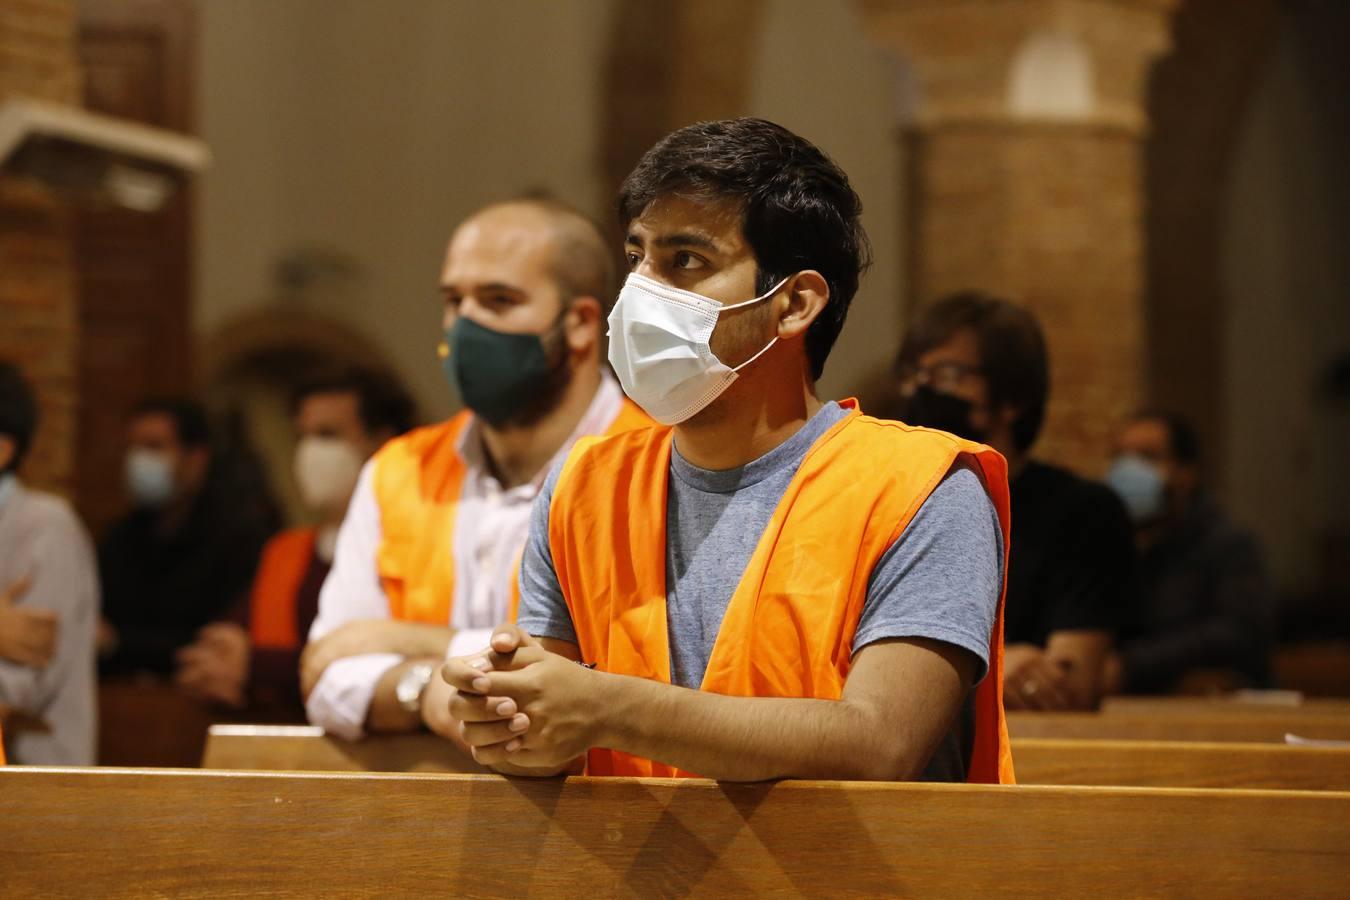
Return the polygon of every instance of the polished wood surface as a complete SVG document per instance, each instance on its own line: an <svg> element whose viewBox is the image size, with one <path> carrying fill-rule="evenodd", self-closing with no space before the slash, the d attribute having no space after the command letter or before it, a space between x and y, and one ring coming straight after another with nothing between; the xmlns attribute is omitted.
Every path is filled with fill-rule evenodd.
<svg viewBox="0 0 1350 900"><path fill-rule="evenodd" d="M1019 739L1012 742L1018 784L1261 789L1350 791L1350 749L1239 743L1199 743L1136 741L1094 741L1043 739Z"/></svg>
<svg viewBox="0 0 1350 900"><path fill-rule="evenodd" d="M385 772L426 772L481 773L486 771L443 739L427 733L375 736L356 742L348 742L324 734L321 728L309 726L215 725L210 728L201 764L203 768L272 771Z"/></svg>
<svg viewBox="0 0 1350 900"><path fill-rule="evenodd" d="M1223 710L1213 711L1181 709L1172 711L1157 711L1149 714L1055 713L1016 712L1008 715L1009 732L1013 738L1054 738L1058 739L1284 743L1287 734L1318 740L1350 741L1350 715L1280 710L1261 711Z"/></svg>
<svg viewBox="0 0 1350 900"><path fill-rule="evenodd" d="M1313 697L1308 697L1294 691L1272 691L1212 697L1178 696L1117 696L1105 698L1100 706L1103 714L1185 714L1242 713L1271 716L1343 716L1350 720L1350 699Z"/></svg>
<svg viewBox="0 0 1350 900"><path fill-rule="evenodd" d="M103 769L71 770L10 768L0 771L0 866L7 896L227 896L236 894L378 896L401 894L496 896L860 895L983 896L991 895L1343 896L1350 874L1350 794L1326 792L1215 791L1127 788L1007 787L798 782L756 786L627 779L512 780L482 775L295 774Z"/></svg>
<svg viewBox="0 0 1350 900"><path fill-rule="evenodd" d="M1018 780L1020 784L1283 789L1350 791L1350 748L1339 749L1261 744L1019 739L1013 745ZM203 768L269 771L388 772L467 772L483 770L432 735L422 734L372 737L354 744L324 735L318 727L219 725L211 727L202 764Z"/></svg>

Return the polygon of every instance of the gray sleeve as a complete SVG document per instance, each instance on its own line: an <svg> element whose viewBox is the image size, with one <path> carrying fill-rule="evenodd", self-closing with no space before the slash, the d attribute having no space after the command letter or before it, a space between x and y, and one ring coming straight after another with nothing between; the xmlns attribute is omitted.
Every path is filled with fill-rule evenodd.
<svg viewBox="0 0 1350 900"><path fill-rule="evenodd" d="M530 529L520 567L520 601L517 625L536 637L550 638L576 644L577 639L573 622L562 591L552 558L549 536L551 502L562 468L561 463L550 472L532 507Z"/></svg>
<svg viewBox="0 0 1350 900"><path fill-rule="evenodd" d="M929 496L895 544L883 556L871 575L864 607L854 639L853 652L882 639L922 637L962 647L979 658L976 683L987 673L992 629L1001 592L1003 559L1002 534L996 511L979 475L965 461L959 461Z"/></svg>

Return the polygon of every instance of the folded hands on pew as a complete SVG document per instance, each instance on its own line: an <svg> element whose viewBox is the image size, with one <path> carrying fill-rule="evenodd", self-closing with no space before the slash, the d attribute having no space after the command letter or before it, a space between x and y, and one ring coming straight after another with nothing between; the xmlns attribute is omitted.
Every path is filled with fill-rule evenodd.
<svg viewBox="0 0 1350 900"><path fill-rule="evenodd" d="M443 682L449 687L448 714L457 723L456 730L475 760L507 774L545 776L580 770L584 753L595 743L599 711L594 707L600 695L595 682L601 675L545 648L538 640L522 630L508 626L494 632L490 648L473 656L448 660L442 671Z"/></svg>
<svg viewBox="0 0 1350 900"><path fill-rule="evenodd" d="M247 632L239 625L229 622L216 622L205 626L199 633L196 641L178 651L175 658L179 668L175 674L175 683L188 694L199 699L236 708L244 707L251 657L251 643Z"/></svg>

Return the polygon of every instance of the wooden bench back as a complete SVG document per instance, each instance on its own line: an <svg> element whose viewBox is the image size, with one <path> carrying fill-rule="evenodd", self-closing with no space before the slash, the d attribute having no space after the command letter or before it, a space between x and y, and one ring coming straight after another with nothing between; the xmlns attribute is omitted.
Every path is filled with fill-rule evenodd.
<svg viewBox="0 0 1350 900"><path fill-rule="evenodd" d="M264 892L270 895L677 896L837 895L982 896L997 895L1336 896L1350 881L1350 793L787 782L768 786L624 779L514 780L482 775L297 774L105 769L72 770L11 768L0 771L0 864L7 896L217 896Z"/></svg>
<svg viewBox="0 0 1350 900"><path fill-rule="evenodd" d="M1350 748L1297 747L1274 744L1159 742L1149 741L1093 741L1046 739L1017 739L1012 743L1018 784L1214 788L1241 788L1350 791Z"/></svg>
<svg viewBox="0 0 1350 900"><path fill-rule="evenodd" d="M1274 744L1194 744L1170 742L1015 739L1013 752L1020 784L1333 790L1350 791L1350 749L1281 746ZM321 729L310 727L213 725L202 762L203 768L268 771L387 772L466 772L483 770L450 749L444 741L427 734L374 737L353 744L323 735Z"/></svg>
<svg viewBox="0 0 1350 900"><path fill-rule="evenodd" d="M1308 739L1350 741L1350 715L1270 709L1262 711L1177 709L1131 714L1016 712L1008 715L1009 732L1013 738L1043 738L1058 739L1284 743L1288 733Z"/></svg>

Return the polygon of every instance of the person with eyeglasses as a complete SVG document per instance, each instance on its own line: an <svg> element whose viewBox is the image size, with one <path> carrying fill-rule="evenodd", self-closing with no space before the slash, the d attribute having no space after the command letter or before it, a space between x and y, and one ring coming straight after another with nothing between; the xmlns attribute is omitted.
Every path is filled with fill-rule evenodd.
<svg viewBox="0 0 1350 900"><path fill-rule="evenodd" d="M948 296L922 308L906 332L896 363L888 413L909 424L931 427L990 444L1008 460L1013 520L1005 620L1004 702L1009 709L1064 710L1095 709L1104 691L1103 668L1126 610L1133 562L1132 532L1125 508L1109 488L1033 458L1032 452L1043 423L1048 400L1049 356L1039 323L1028 310L1004 299L972 290Z"/></svg>

